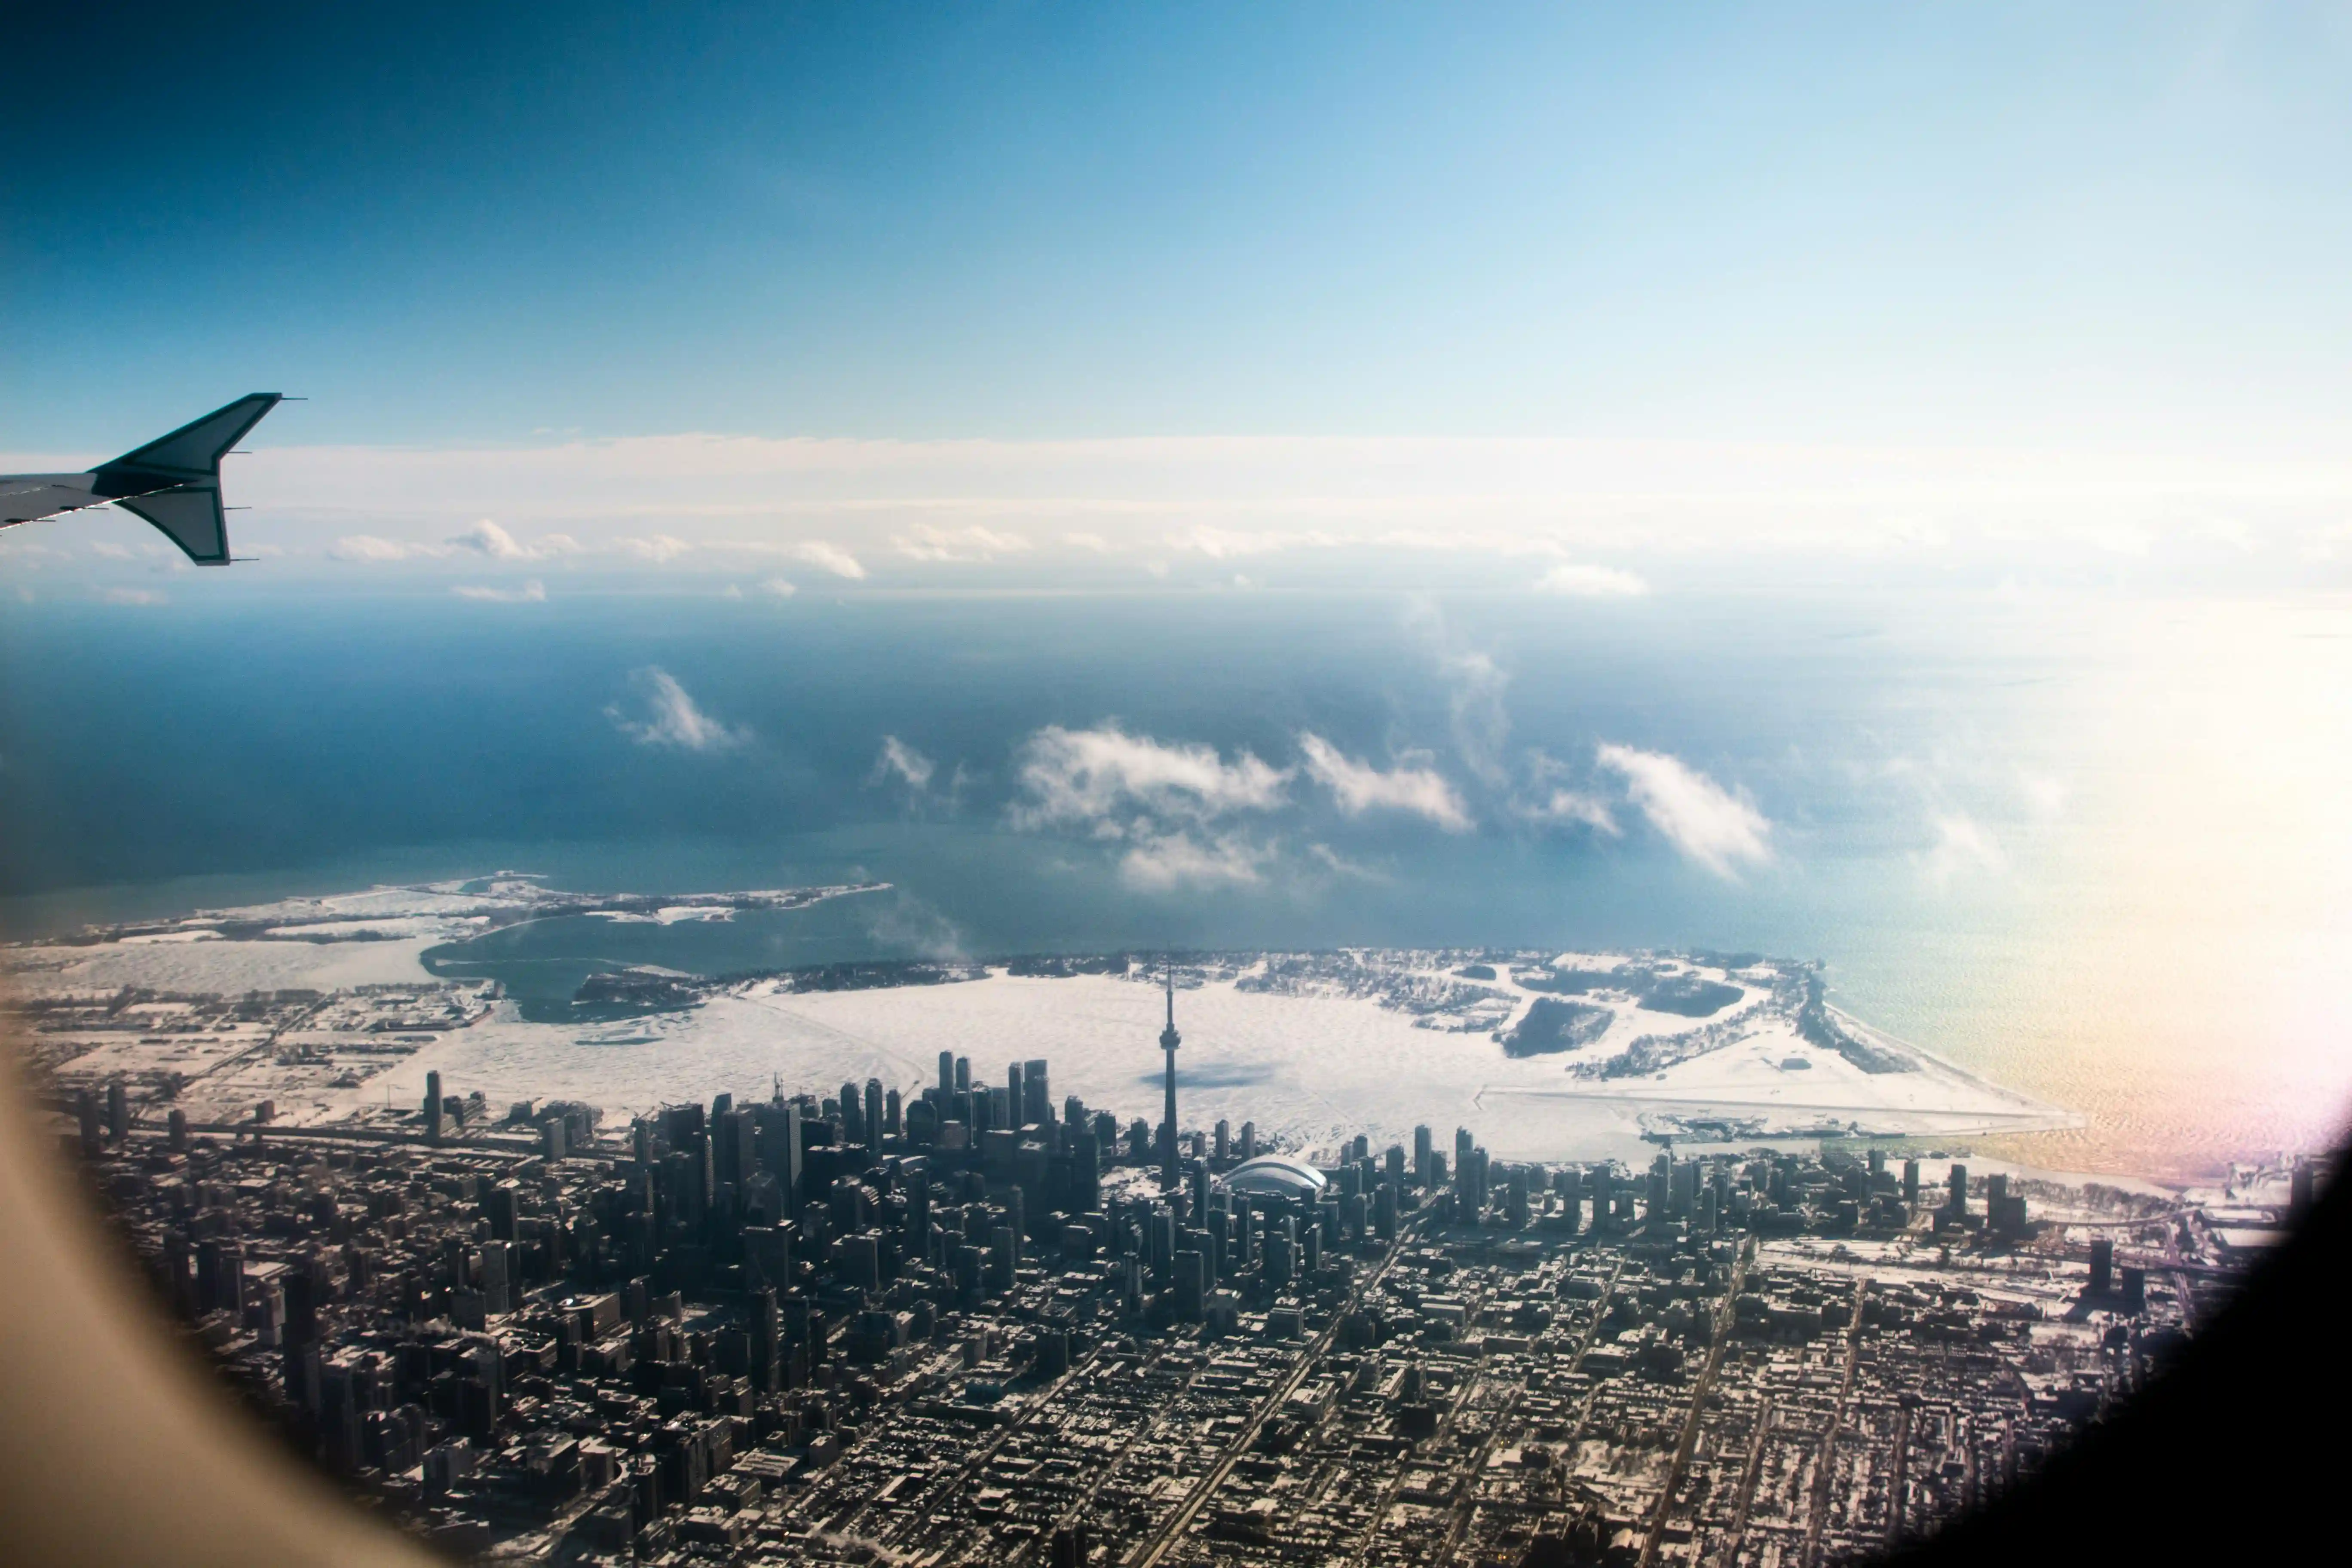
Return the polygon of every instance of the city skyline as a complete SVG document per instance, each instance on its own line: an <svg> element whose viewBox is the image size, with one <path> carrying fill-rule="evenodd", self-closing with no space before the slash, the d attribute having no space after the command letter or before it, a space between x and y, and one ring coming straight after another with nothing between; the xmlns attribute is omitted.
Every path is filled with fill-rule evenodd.
<svg viewBox="0 0 2352 1568"><path fill-rule="evenodd" d="M601 1560L856 1559L875 1543L975 1561L1212 1563L1349 1543L1366 1563L1617 1550L1661 1563L1739 1561L1773 1550L1838 1563L1913 1540L2026 1477L2084 1420L2137 1386L2226 1291L2250 1209L2195 1208L1887 1158L1883 1151L1657 1156L1644 1175L1609 1163L1497 1164L1459 1127L1450 1165L1425 1126L1378 1158L1364 1144L1307 1184L1244 1182L1262 1160L1191 1133L1186 1184L1162 1193L1150 1129L1099 1144L1097 1114L1051 1102L1044 1061L1009 1064L1036 1118L995 1127L988 1107L1009 1100L959 1057L933 1085L676 1106L601 1135L593 1107L519 1102L500 1123L434 1078L413 1131L306 1164L289 1156L322 1130L254 1124L206 1139L174 1108L164 1129L134 1121L120 1079L78 1100L83 1157L122 1173L136 1141L159 1151L110 1183L168 1301L199 1323L235 1376L329 1467L440 1544L473 1552L523 1536ZM227 1172L278 1170L255 1213ZM259 1225L299 1169L302 1218ZM547 1423L593 1389L598 1426ZM470 1216L478 1243L431 1244L435 1225ZM2297 1169L2276 1215L2311 1203L2310 1167ZM1809 1235L1851 1237L1824 1257Z"/></svg>

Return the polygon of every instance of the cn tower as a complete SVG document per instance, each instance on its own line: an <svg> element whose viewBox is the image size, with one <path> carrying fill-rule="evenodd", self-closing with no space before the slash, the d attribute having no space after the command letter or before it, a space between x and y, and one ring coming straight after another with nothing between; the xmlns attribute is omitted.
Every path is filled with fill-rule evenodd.
<svg viewBox="0 0 2352 1568"><path fill-rule="evenodd" d="M1164 964L1168 1020L1159 1040L1165 1056L1165 1091L1161 1142L1164 1187L1171 1192L1180 1186L1177 1121L1176 1052L1181 1040L1173 1022L1172 963Z"/></svg>

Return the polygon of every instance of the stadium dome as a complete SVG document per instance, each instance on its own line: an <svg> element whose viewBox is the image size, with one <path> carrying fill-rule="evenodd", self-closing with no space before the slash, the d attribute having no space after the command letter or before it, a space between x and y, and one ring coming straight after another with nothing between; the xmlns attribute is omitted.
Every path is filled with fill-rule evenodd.
<svg viewBox="0 0 2352 1568"><path fill-rule="evenodd" d="M1328 1184L1322 1173L1299 1161L1278 1155L1264 1155L1244 1163L1225 1174L1222 1185L1229 1191L1280 1196L1313 1203Z"/></svg>

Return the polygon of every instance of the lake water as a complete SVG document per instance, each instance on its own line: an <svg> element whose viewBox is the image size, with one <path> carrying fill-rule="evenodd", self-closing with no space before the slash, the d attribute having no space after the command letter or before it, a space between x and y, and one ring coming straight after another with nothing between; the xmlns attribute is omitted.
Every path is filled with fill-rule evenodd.
<svg viewBox="0 0 2352 1568"><path fill-rule="evenodd" d="M526 997L562 997L597 963L649 963L709 973L879 955L1345 944L1746 948L1823 961L1837 1000L1884 1028L2088 1118L2016 1152L2043 1165L2175 1176L2333 1138L2352 1089L2345 979L2352 952L2352 617L2334 604L1869 591L1827 584L1810 594L1610 604L1356 594L801 599L780 605L608 595L488 608L440 599L226 594L138 610L37 603L0 611L0 918L16 936L99 920L519 867L570 887L684 891L882 878L892 891L715 925L550 921L495 934L474 952ZM1209 748L1226 771L1246 752L1291 775L1257 804L1197 809L1164 794L1044 810L1032 738L1051 728ZM1747 803L1767 853L1706 865L1647 815L1602 745L1672 759ZM1307 769L1308 733L1358 765L1444 779L1459 819L1348 804ZM1617 831L1528 816L1558 789L1599 801ZM889 735L931 765L921 791L880 762ZM656 668L691 702L694 723L668 715Z"/></svg>

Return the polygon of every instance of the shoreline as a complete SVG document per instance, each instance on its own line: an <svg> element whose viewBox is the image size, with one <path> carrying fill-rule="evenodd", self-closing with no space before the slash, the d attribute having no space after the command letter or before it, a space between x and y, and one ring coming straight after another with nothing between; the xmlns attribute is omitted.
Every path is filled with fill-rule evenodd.
<svg viewBox="0 0 2352 1568"><path fill-rule="evenodd" d="M1697 1149L1835 1143L1951 1147L2085 1130L2088 1117L2007 1088L1938 1052L1888 1032L1825 1000L1823 1011L1863 1047L1909 1061L1910 1070L1851 1072L1830 1054L1777 1030L1784 984L1819 965L1782 959L1724 968L1724 956L1658 950L1569 955L1580 973L1601 957L1612 977L1666 972L1735 981L1752 994L1722 1014L1745 1030L1710 1041L1708 1019L1616 999L1609 1038L1622 1049L1664 1038L1697 1040L1654 1072L1576 1076L1582 1058L1549 1056L1496 1063L1484 1043L1554 986L1520 982L1554 963L1549 948L1216 949L1171 954L1199 985L1221 987L1245 1014L1278 1000L1360 1009L1334 1018L1326 1041L1283 1040L1294 1078L1336 1075L1333 1089L1361 1058L1346 1037L1367 1026L1361 1005L1377 1001L1388 1029L1417 1024L1417 1037L1389 1042L1389 1053L1445 1058L1456 1075L1438 1086L1458 1109L1428 1108L1431 1119L1475 1114L1500 1121L1496 1143L1543 1159L1581 1143L1618 1157L1635 1142ZM712 894L554 893L524 872L447 879L87 928L76 942L11 942L0 957L27 996L140 985L143 972L173 994L227 996L261 982L316 979L330 992L387 984L481 986L501 965L570 961L660 977L694 994L686 1004L645 1008L645 1045L684 1047L662 1065L629 1063L634 1091L598 1099L635 1105L668 1100L711 1069L696 1050L694 1020L714 1003L756 992L791 997L802 1034L831 1014L870 1022L845 1037L887 1040L897 1076L930 1057L932 1036L957 1032L924 1011L874 1003L887 992L961 993L966 985L1075 984L1087 973L1132 984L1133 953L1027 952L952 962L879 959L727 973L562 955L465 958L457 953L487 935L572 917L606 917L606 931L728 922L738 910L791 912L891 884L873 882ZM485 1069L493 1082L510 1078L509 1058L549 1059L551 1047L573 1047L577 1022L526 1021L508 1001L488 1026L471 1025L392 1063L365 1063L349 1088L292 1112L305 1120L365 1117L371 1099L396 1097L415 1061L431 1057L460 1077ZM1391 1108L1295 1081L1267 1090L1288 1109L1270 1118L1310 1140L1317 1123L1337 1132L1353 1113L1367 1126L1386 1127ZM2198 1175L2065 1171L2032 1160L1980 1153L1976 1160L2049 1181L2107 1183L2176 1193L2200 1184ZM841 1051L800 1051L771 1040L760 1067L822 1081ZM1449 990L1460 1017L1435 1023L1413 988ZM368 921L440 925L433 935L369 931ZM1208 1087L1205 1100L1247 1118L1246 1097ZM283 976L244 967L262 959L290 961ZM1288 992L1271 983L1276 970L1307 972ZM852 971L849 982L804 989L806 980ZM496 1037L495 1061L472 1064L467 1046L488 1049ZM23 958L38 953L49 976L24 972ZM107 982L77 988L68 978L78 969ZM740 1030L726 1029L719 1043L740 1056ZM194 941L194 931L224 926L246 930ZM1793 1066L1814 1068L1794 1099ZM1569 1058L1570 1082L1542 1075ZM450 974L452 966L491 973L468 981ZM339 927L333 937L303 933L304 925ZM224 966L203 990L192 984L215 964ZM1795 1053L1773 1075L1772 1051ZM1735 1047L1753 1044L1749 1061L1734 1061ZM1251 980L1264 996L1244 1003Z"/></svg>

